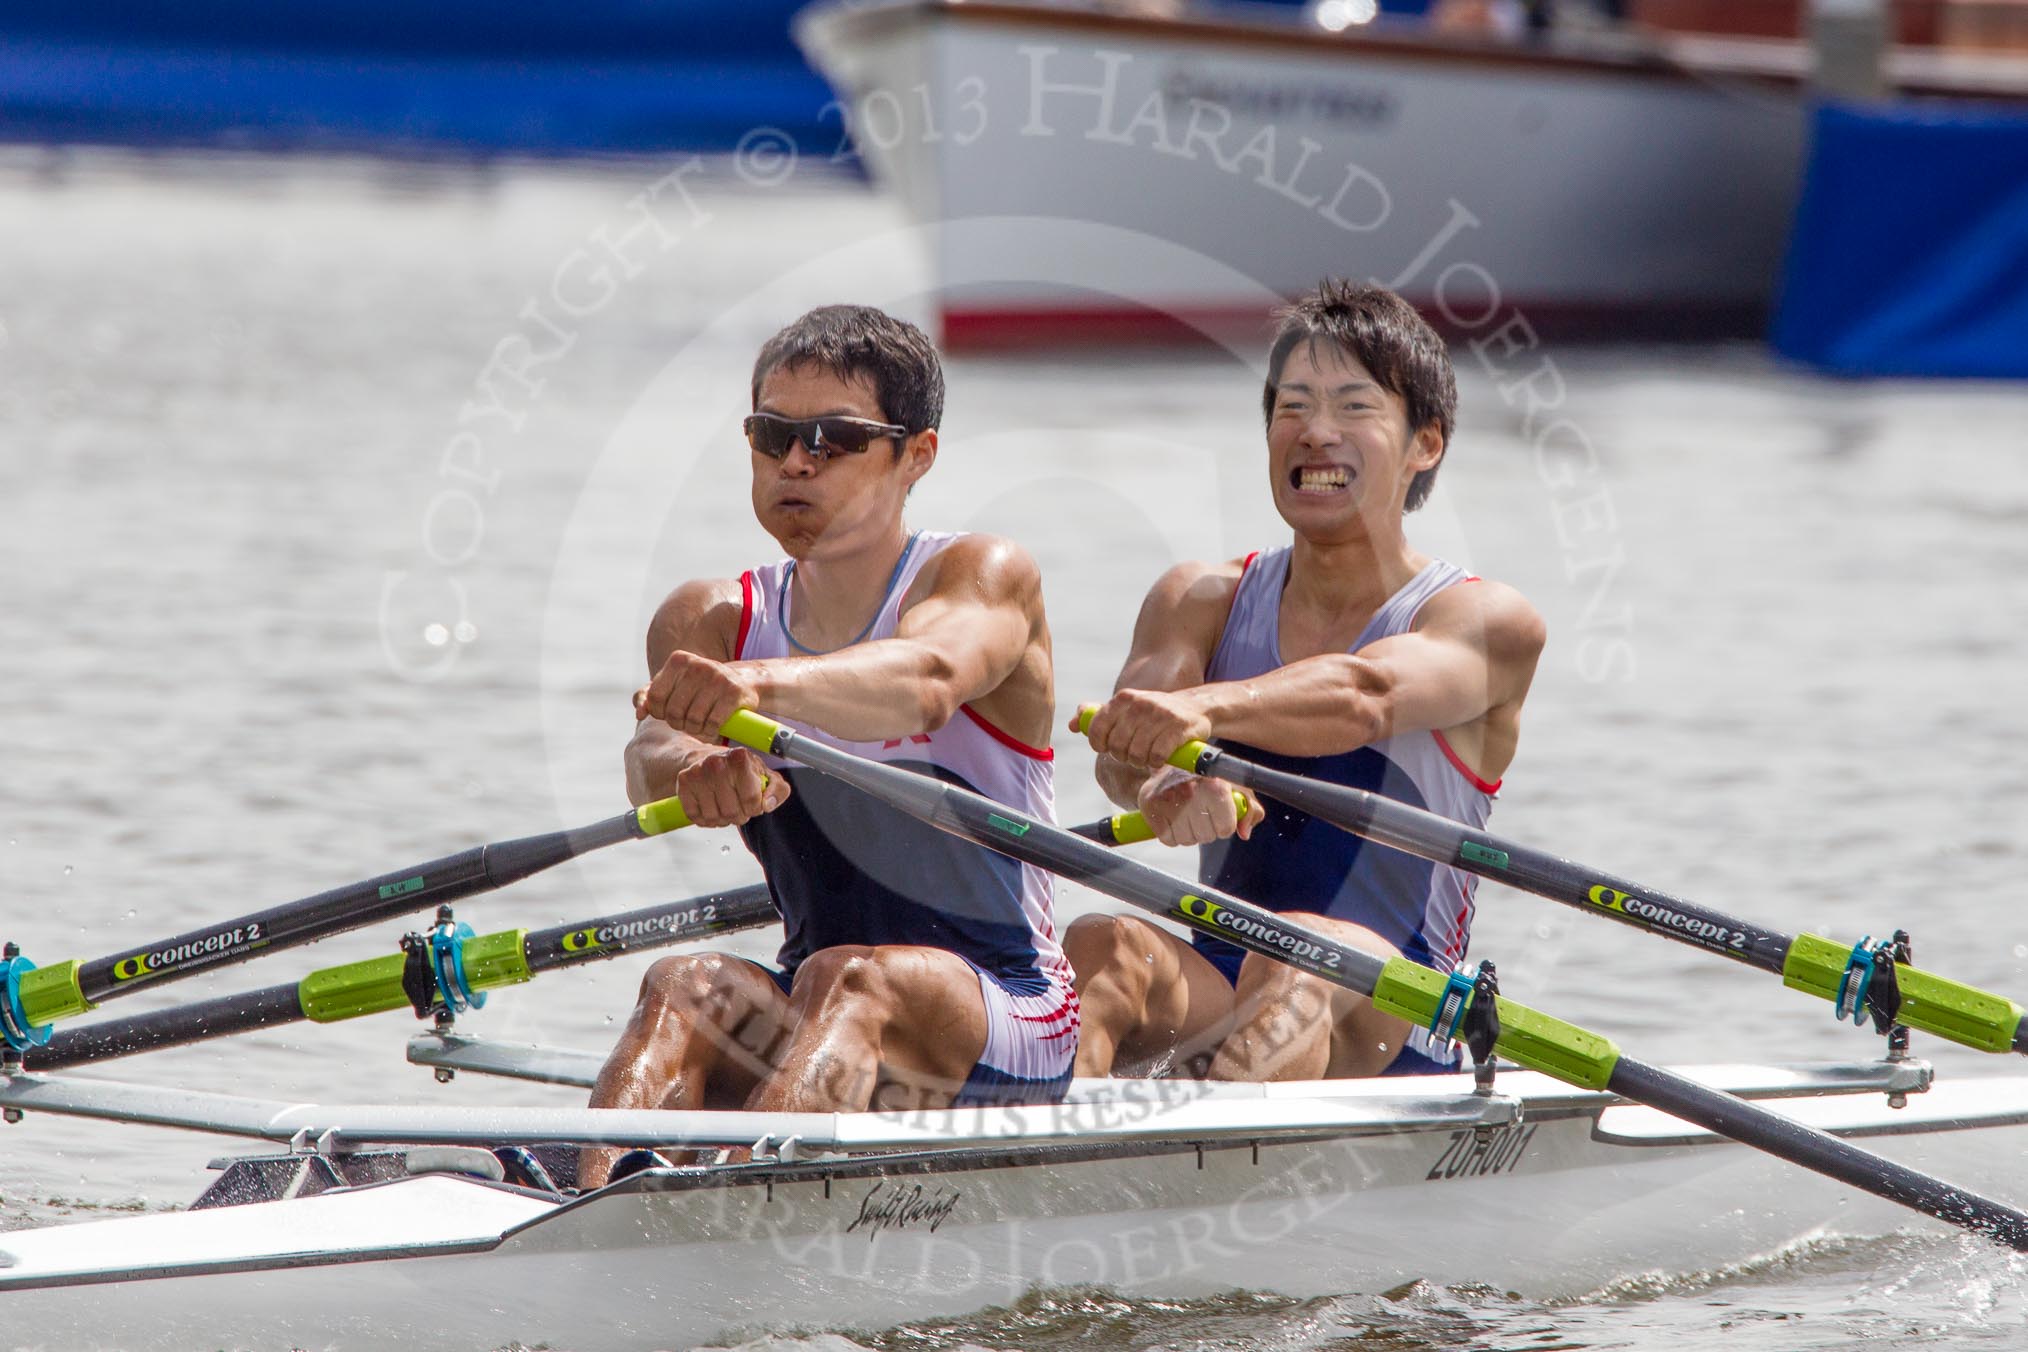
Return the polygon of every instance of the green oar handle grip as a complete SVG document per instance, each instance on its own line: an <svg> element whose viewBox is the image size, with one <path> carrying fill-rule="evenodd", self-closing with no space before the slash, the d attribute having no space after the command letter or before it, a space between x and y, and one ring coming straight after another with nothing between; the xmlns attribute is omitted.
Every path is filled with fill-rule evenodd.
<svg viewBox="0 0 2028 1352"><path fill-rule="evenodd" d="M762 754L771 754L774 740L786 730L777 722L753 711L741 709L736 711L720 728L720 735L728 741Z"/></svg>
<svg viewBox="0 0 2028 1352"><path fill-rule="evenodd" d="M1137 810L1114 816L1111 820L1113 841L1117 844L1124 845L1144 842L1156 838L1156 833L1142 812ZM1246 795L1238 790L1232 790L1232 798L1236 814L1243 820L1253 805Z"/></svg>
<svg viewBox="0 0 2028 1352"><path fill-rule="evenodd" d="M780 724L752 711L739 710L720 727L720 735L728 741L763 754L772 754L775 740L784 730ZM1113 843L1123 845L1155 839L1154 833L1141 812L1136 811L1117 815L1109 819ZM1243 816L1247 808L1244 795L1234 791L1235 805Z"/></svg>
<svg viewBox="0 0 2028 1352"><path fill-rule="evenodd" d="M784 730L779 723L748 710L739 710L720 729L721 736L733 743L764 754L771 754L775 740ZM1142 813L1137 811L1117 815L1111 819L1113 841L1117 844L1132 844L1154 839L1155 834ZM1236 811L1243 817L1250 808L1250 802L1242 792L1235 790L1233 796ZM1091 710L1086 710L1082 717L1087 724ZM1192 743L1202 748L1202 743Z"/></svg>
<svg viewBox="0 0 2028 1352"><path fill-rule="evenodd" d="M1191 773L1198 773L1198 764L1205 754L1214 750L1204 741L1192 739L1176 749L1167 759L1168 764ZM1091 723L1098 710L1098 706L1088 704L1080 706L1075 729L1081 733L1087 733Z"/></svg>
<svg viewBox="0 0 2028 1352"><path fill-rule="evenodd" d="M694 825L677 797L671 796L642 806L636 810L636 818L642 834L652 837ZM770 777L763 774L763 790L770 784Z"/></svg>
<svg viewBox="0 0 2028 1352"><path fill-rule="evenodd" d="M692 824L678 798L672 796L643 805L636 810L636 820L643 835L654 836L688 827Z"/></svg>
<svg viewBox="0 0 2028 1352"><path fill-rule="evenodd" d="M1897 965L1895 974L1901 997L1898 1022L1965 1046L1996 1053L2013 1052L2025 1010L2010 999L1906 965ZM1836 1002L1852 950L1850 946L1810 933L1796 935L1784 962L1782 976L1785 985Z"/></svg>

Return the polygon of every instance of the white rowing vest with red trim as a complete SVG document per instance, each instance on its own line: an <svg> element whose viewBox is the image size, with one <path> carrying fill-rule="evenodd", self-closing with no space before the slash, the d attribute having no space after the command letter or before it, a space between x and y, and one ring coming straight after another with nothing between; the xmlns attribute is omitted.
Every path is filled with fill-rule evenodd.
<svg viewBox="0 0 2028 1352"><path fill-rule="evenodd" d="M790 973L813 952L839 945L919 944L953 951L1018 993L1044 994L1050 972L1067 981L1070 972L1053 931L1052 875L923 824L825 775L768 758L770 767L789 781L793 793L782 807L741 827L746 843L760 861L786 928L778 962ZM1053 824L1053 750L1024 745L965 706L944 728L886 742L848 742L787 718L778 720L800 733L859 756L934 776ZM738 659L768 659L798 655L787 633L791 562L784 560L743 574ZM923 567L960 537L957 533L923 531L913 536L877 615L860 642L893 636L903 600Z"/></svg>

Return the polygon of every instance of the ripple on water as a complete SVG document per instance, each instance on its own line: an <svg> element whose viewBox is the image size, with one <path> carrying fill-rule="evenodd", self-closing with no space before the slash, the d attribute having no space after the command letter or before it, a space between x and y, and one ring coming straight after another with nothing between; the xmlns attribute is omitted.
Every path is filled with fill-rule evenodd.
<svg viewBox="0 0 2028 1352"><path fill-rule="evenodd" d="M909 1323L884 1331L778 1333L731 1345L731 1352L963 1352L967 1349L1132 1349L1136 1352L1237 1352L1546 1352L1658 1346L1731 1352L1830 1352L1855 1345L1979 1348L2019 1345L2028 1326L2028 1261L1958 1235L1919 1235L1808 1240L1739 1264L1697 1272L1641 1274L1575 1298L1541 1302L1486 1286L1413 1282L1383 1294L1302 1299L1242 1290L1195 1300L1156 1300L1103 1288L1053 1288L961 1318Z"/></svg>
<svg viewBox="0 0 2028 1352"><path fill-rule="evenodd" d="M14 268L0 399L23 419L0 467L0 574L23 579L0 606L0 916L41 955L107 951L143 923L156 934L557 821L557 805L613 799L638 640L567 644L546 606L558 568L590 565L558 544L620 417L691 331L813 249L810 216L752 196L712 201L718 221L618 295L549 382L524 434L487 444L503 488L488 500L484 548L462 572L478 634L449 680L421 681L383 643L388 570L416 567L443 435L550 247L606 221L637 183L527 165L492 178L434 174L390 212L335 161L245 161L240 169L110 166L51 182L0 174L0 244ZM1572 519L1523 440L1497 430L1508 400L1462 349L1459 457L1415 530L1456 530L1474 567L1523 587L1552 630L1496 831L1781 925L1848 935L1906 908L1927 966L2014 993L2028 985L2028 948L1998 915L2028 779L2011 761L2028 728L2011 676L2028 657L2019 583L2028 458L1992 454L2028 416L2017 387L1846 386L1790 374L1752 348L1566 349L1556 354L1621 526L1585 554L1558 535ZM768 1341L779 1348L1684 1348L1755 1352L1870 1345L1988 1349L2025 1344L2019 1264L1986 1249L1926 1238L1807 1246L1734 1271L1649 1278L1554 1306L1477 1288L1407 1287L1384 1296L1300 1301L1244 1293L1181 1303L1059 1290L965 1319ZM1108 451L1161 424L1247 445L1259 377L1219 358L1167 355L1137 361L953 362L949 453L918 496L922 524L975 526L986 503L1043 563L1065 700L1113 678L1139 589L1173 558L1161 520L1192 517L1227 558L1275 540L1267 505ZM1657 1060L1852 1054L1772 982L1753 993L1665 946L1488 887L1474 951ZM186 1199L211 1144L100 1123L31 1121L0 1131L0 1227L123 1214L133 1203L81 1205L61 1195ZM413 1095L395 1024L363 1023L133 1060L119 1078L347 1099ZM485 902L502 923L551 923L748 877L724 845L677 842L601 855ZM647 608L689 568L733 569L764 557L758 529L738 515L681 510L653 540L620 532L597 547L612 588ZM633 978L615 968L495 1003L488 1019L541 1018L603 1043ZM824 240L871 239L891 229L894 210L857 187L822 199ZM1088 758L1066 744L1057 774L1066 816L1097 811ZM1632 987L1739 1013L1736 1030L1619 994ZM959 453L1002 428L1038 430L1019 459ZM1600 675L1586 655L1624 626L1629 663ZM336 945L346 958L390 951L392 927ZM106 252L103 231L140 214L157 226ZM110 323L120 337L81 361L74 341ZM149 792L147 814L106 813L115 793ZM669 461L690 494L708 486L683 451ZM338 958L280 960L258 985ZM70 391L64 423L43 421L48 390ZM842 299L831 278L781 305ZM890 278L918 278L898 236ZM1045 492L1073 510L1011 509ZM1063 920L1094 904L1070 888Z"/></svg>
<svg viewBox="0 0 2028 1352"><path fill-rule="evenodd" d="M1036 1290L1010 1306L992 1307L960 1319L907 1324L878 1334L854 1333L861 1345L882 1352L983 1348L1060 1349L1102 1347L1168 1347L1215 1348L1308 1345L1298 1340L1274 1338L1275 1331L1303 1329L1312 1323L1312 1310L1328 1303L1260 1293L1235 1292L1197 1300L1175 1301L1124 1295L1108 1288L1079 1287Z"/></svg>
<svg viewBox="0 0 2028 1352"><path fill-rule="evenodd" d="M116 1218L128 1215L174 1211L182 1208L176 1205L160 1203L137 1197L109 1200L71 1198L62 1196L43 1197L10 1193L0 1199L0 1232L50 1224L76 1223Z"/></svg>

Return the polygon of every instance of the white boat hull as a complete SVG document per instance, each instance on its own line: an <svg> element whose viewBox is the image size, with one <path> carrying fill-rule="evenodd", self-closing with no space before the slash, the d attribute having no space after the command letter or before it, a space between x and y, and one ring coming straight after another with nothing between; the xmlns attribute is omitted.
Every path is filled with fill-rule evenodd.
<svg viewBox="0 0 2028 1352"><path fill-rule="evenodd" d="M1456 330L1490 333L1520 312L1534 330L1751 332L1772 296L1791 220L1804 144L1804 115L1794 79L1714 78L1625 43L1582 52L1425 37L1332 34L1280 24L1096 16L1037 6L909 2L823 6L802 16L798 38L844 98L843 116L875 176L924 227L965 221L970 229L928 234L946 340L963 345L1197 328L1258 333L1266 304L1336 274L1390 284Z"/></svg>
<svg viewBox="0 0 2028 1352"><path fill-rule="evenodd" d="M1036 1287L1100 1285L1140 1297L1190 1298L1241 1289L1301 1296L1388 1290L1410 1280L1486 1283L1540 1297L1576 1293L1643 1271L1690 1271L1732 1263L1817 1234L1885 1234L1919 1217L1653 1114L1514 1074L1525 1117L1484 1133L1443 1123L1390 1132L1370 1125L1328 1139L1126 1142L1093 1146L998 1146L644 1174L567 1204L496 1184L434 1174L300 1198L0 1234L0 1329L6 1347L228 1347L491 1348L513 1340L580 1350L676 1347L720 1340L765 1327L879 1328L1011 1302ZM1941 1085L1896 1113L1876 1095L1801 1100L1783 1109L1868 1140L1870 1148L2003 1197L2022 1195L2007 1166L2028 1142L2028 1080ZM1433 1083L1340 1086L1369 1108L1399 1103L1406 1121L1427 1117ZM1262 1127L1271 1131L1281 1109L1274 1096L1258 1099ZM1465 1100L1466 1078L1442 1086Z"/></svg>

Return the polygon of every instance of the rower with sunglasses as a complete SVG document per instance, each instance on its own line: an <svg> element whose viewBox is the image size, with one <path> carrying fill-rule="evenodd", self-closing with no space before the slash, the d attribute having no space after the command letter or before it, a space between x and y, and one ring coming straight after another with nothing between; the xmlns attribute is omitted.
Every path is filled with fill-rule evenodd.
<svg viewBox="0 0 2028 1352"><path fill-rule="evenodd" d="M637 804L674 794L699 826L737 826L761 865L785 924L778 970L720 953L663 958L647 971L632 1018L594 1087L592 1106L825 1111L1058 1100L1067 1086L1077 1043L1078 1003L1053 927L1051 876L902 817L836 781L721 744L715 732L736 709L752 708L839 747L960 784L1042 819L1053 820L1051 650L1036 564L1024 550L1001 538L910 529L903 517L908 491L935 463L944 390L940 363L927 337L915 327L869 307L831 306L812 311L768 340L754 366L748 436L755 515L788 557L732 578L685 582L661 605L646 635L650 682L635 694L637 729L626 756L629 795ZM609 1152L587 1151L580 1174L587 1187L607 1179Z"/></svg>

